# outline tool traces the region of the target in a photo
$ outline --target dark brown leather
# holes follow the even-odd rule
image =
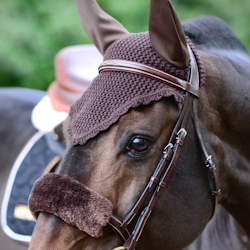
[[[181,23],[175,10],[173,6],[169,0],[151,0],[150,6],[149,27],[149,33],[151,42],[154,49],[158,55],[171,64],[178,68],[183,69],[188,67],[190,59],[186,43],[185,35],[181,25]]]
[[[130,236],[130,234],[127,228],[124,229],[124,230],[120,228],[122,223],[121,219],[120,219],[116,216],[112,214],[110,219],[108,223],[108,226],[124,241],[126,241]]]
[[[176,88],[178,88],[188,92],[196,96],[197,98],[199,95],[199,86],[197,87],[192,85],[188,82],[171,75],[164,71],[158,69],[151,66],[139,63],[123,60],[107,60],[109,61],[104,61],[99,67],[99,72],[112,71],[119,71],[132,73],[146,76],[147,77],[153,78]]]
[[[50,173],[52,169],[57,165],[55,164],[58,164],[61,159],[61,156],[57,155],[50,161],[50,162],[46,167],[42,175],[44,175]]]
[[[124,37],[130,33],[116,20],[101,9],[95,0],[75,0],[76,4],[79,14],[82,25],[87,34],[98,49],[103,55],[108,47],[114,42]]]
[[[205,160],[205,164],[208,170],[208,176],[210,181],[212,185],[212,192],[214,203],[213,212],[211,218],[212,218],[216,211],[218,203],[218,196],[221,192],[221,190],[219,188],[219,182],[217,174],[216,168],[212,160],[212,156],[208,154],[203,141],[199,128],[198,118],[197,105],[194,99],[193,103],[193,107],[194,121],[196,134]]]

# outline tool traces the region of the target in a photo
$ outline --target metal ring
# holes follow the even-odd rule
[[[127,248],[128,247],[120,246],[113,249],[114,250],[126,250]]]

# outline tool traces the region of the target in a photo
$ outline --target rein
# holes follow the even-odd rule
[[[145,225],[158,199],[161,194],[172,171],[177,161],[186,136],[187,135],[186,126],[190,112],[193,105],[194,125],[197,137],[205,160],[205,164],[208,170],[209,179],[212,185],[213,209],[212,217],[214,215],[218,202],[218,196],[220,193],[220,189],[218,189],[218,180],[215,166],[212,161],[212,157],[208,154],[203,142],[198,125],[197,114],[197,106],[195,100],[199,95],[199,75],[197,63],[192,51],[188,44],[187,44],[191,60],[191,69],[189,82],[182,80],[156,68],[142,64],[128,61],[118,60],[114,60],[106,61],[100,65],[99,70],[100,73],[106,71],[120,71],[138,74],[153,78],[161,81],[176,88],[186,91],[186,98],[181,113],[173,130],[167,145],[164,149],[160,160],[145,189],[134,206],[123,220],[112,214],[108,224],[108,226],[125,242],[123,246],[118,247],[112,250],[120,250],[125,249],[130,250],[134,250]],[[130,233],[128,229],[128,226],[141,209],[143,204],[150,194],[152,194],[149,202],[141,212],[132,232]]]

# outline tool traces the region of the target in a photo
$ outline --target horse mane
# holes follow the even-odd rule
[[[205,51],[217,50],[236,51],[248,55],[246,48],[243,44],[228,25],[222,20],[216,17],[208,16],[202,16],[183,22],[182,21],[182,26],[187,37],[188,36],[195,45],[197,49]]]

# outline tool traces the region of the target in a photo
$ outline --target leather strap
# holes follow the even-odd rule
[[[158,69],[151,66],[135,62],[123,60],[107,60],[102,63],[99,67],[99,73],[107,71],[119,71],[132,73],[141,75],[155,79],[177,88],[181,89],[196,96],[197,98],[199,95],[199,85],[197,89],[194,85],[192,85],[188,82],[171,75],[164,71]]]
[[[58,164],[61,159],[61,156],[57,155],[49,162],[49,163],[46,167],[42,175],[44,175],[50,173],[52,170],[56,165],[57,164]]]
[[[217,177],[216,167],[212,160],[212,155],[210,155],[208,154],[203,141],[200,131],[199,127],[198,118],[197,106],[195,100],[193,100],[193,109],[194,119],[195,131],[204,157],[205,165],[207,168],[208,176],[210,181],[212,185],[212,191],[213,201],[214,203],[213,210],[211,218],[212,218],[216,211],[218,203],[218,197],[221,192],[221,189],[217,188],[219,187],[218,175]]]
[[[117,217],[116,216],[112,214],[110,219],[108,223],[108,225],[121,239],[125,242],[130,236],[130,234],[127,228],[123,229],[121,229],[122,220]]]

